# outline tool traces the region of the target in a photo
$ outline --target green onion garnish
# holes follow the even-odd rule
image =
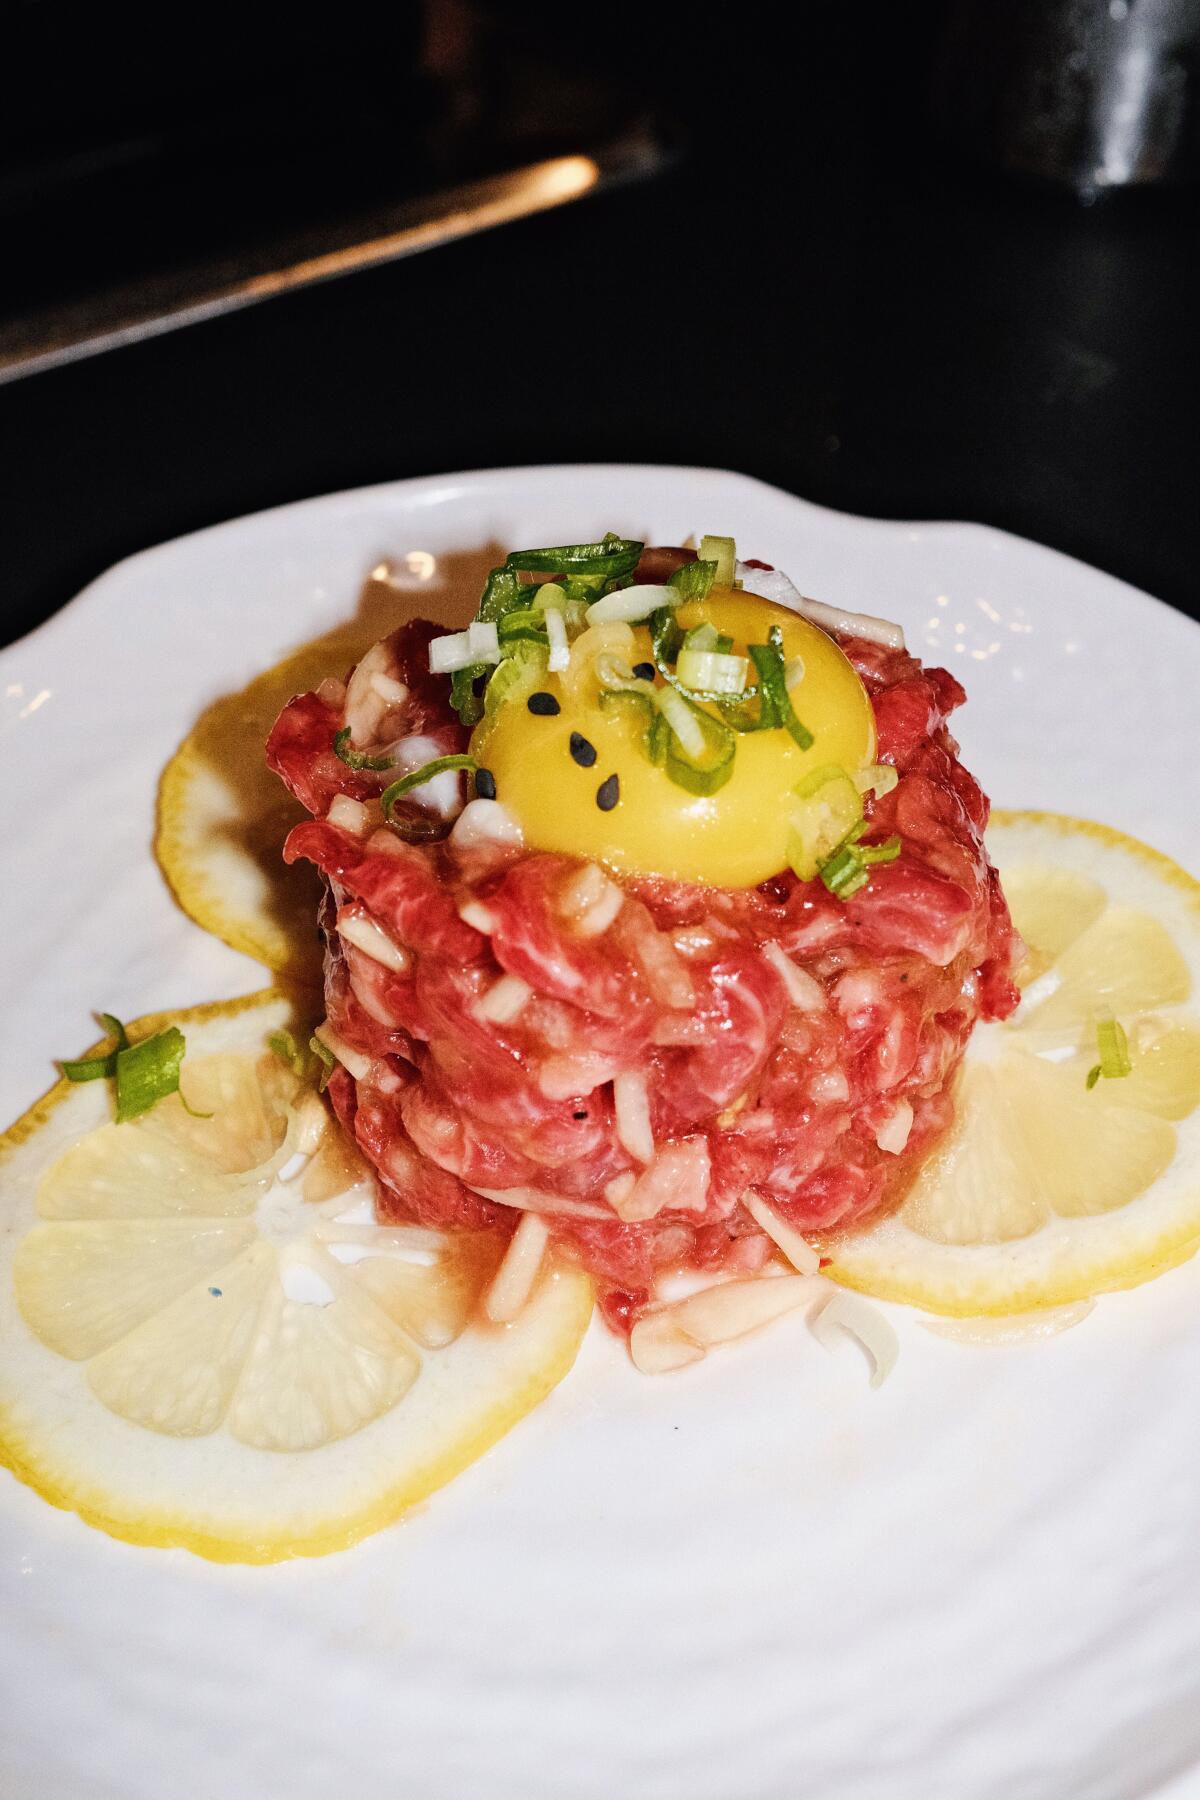
[[[715,563],[714,584],[727,587],[732,586],[735,578],[736,552],[735,540],[731,537],[703,536],[698,551],[698,559]]]
[[[126,1030],[122,1022],[113,1015],[100,1011],[96,1016],[103,1022],[109,1034],[117,1040],[113,1050],[95,1058],[61,1062],[60,1066],[65,1077],[71,1082],[80,1083],[97,1079],[110,1078],[115,1075],[117,1055],[130,1047]]]
[[[608,534],[599,542],[524,550],[511,553],[506,560],[507,571],[545,572],[583,577],[598,577],[609,581],[631,575],[641,557],[644,546],[642,542],[620,538],[614,534]]]
[[[783,726],[802,750],[810,748],[814,741],[812,734],[796,714],[788,691],[780,628],[772,626],[769,631],[767,645],[749,645],[749,653],[757,671],[762,694],[761,727]]]
[[[1104,1018],[1097,1022],[1097,1034],[1100,1062],[1089,1071],[1086,1082],[1089,1092],[1101,1078],[1112,1079],[1128,1076],[1133,1070],[1127,1035],[1119,1021],[1114,1018]]]
[[[488,576],[477,614],[477,622],[498,622],[508,613],[526,604],[528,591],[520,581],[510,559],[509,565],[494,568]]]
[[[269,1047],[278,1058],[289,1067],[298,1079],[307,1081],[324,1072],[323,1061],[330,1054],[321,1044],[319,1056],[314,1049],[314,1043],[318,1040],[311,1040],[308,1046],[301,1045],[290,1030],[285,1029],[270,1034],[267,1041]]]
[[[314,1034],[309,1041],[309,1048],[322,1067],[318,1076],[318,1090],[323,1093],[337,1065],[336,1058],[324,1043]]]
[[[682,600],[703,600],[707,597],[717,578],[717,562],[713,560],[698,560],[681,565],[669,578],[669,585],[678,590]]]
[[[807,776],[796,788],[797,804],[791,815],[792,830],[789,842],[789,863],[801,881],[814,880],[822,865],[849,839],[852,831],[864,829],[861,798],[854,783],[840,765],[825,765]]]
[[[747,658],[711,650],[694,649],[686,645],[681,651],[676,666],[676,672],[682,685],[692,692],[702,692],[725,695],[741,696],[746,689],[750,664]]]
[[[74,1083],[103,1078],[116,1078],[116,1117],[118,1124],[140,1116],[169,1094],[178,1093],[185,1110],[195,1117],[209,1118],[213,1115],[193,1112],[180,1088],[179,1073],[186,1047],[183,1034],[174,1026],[132,1045],[124,1025],[112,1015],[101,1012],[100,1017],[117,1041],[113,1050],[100,1057],[73,1061],[63,1061],[60,1065],[66,1078]]]
[[[845,899],[858,891],[869,881],[869,869],[872,865],[894,861],[901,853],[901,839],[895,834],[879,846],[863,846],[856,840],[866,828],[865,820],[852,832],[847,840],[828,860],[821,864],[818,872],[824,885],[836,898]]]
[[[350,728],[346,727],[336,733],[333,740],[333,750],[340,760],[353,770],[365,770],[376,771],[387,770],[393,766],[392,758],[386,756],[372,757],[349,747]]]
[[[384,816],[392,824],[397,823],[392,817],[392,811],[397,801],[414,789],[441,774],[450,771],[474,771],[477,767],[475,759],[465,754],[454,754],[434,759],[400,778],[386,788],[380,798],[380,802]]]

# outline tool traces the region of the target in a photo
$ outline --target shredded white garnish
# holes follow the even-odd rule
[[[633,1326],[629,1347],[635,1364],[643,1373],[660,1373],[697,1360],[710,1348],[736,1339],[772,1322],[809,1301],[819,1286],[811,1277],[797,1274],[790,1276],[752,1277],[719,1283],[648,1313]]]
[[[815,978],[796,964],[775,940],[763,944],[762,954],[780,976],[793,1006],[802,1012],[811,1013],[826,1010],[825,992]]]
[[[344,1041],[325,1020],[316,1029],[314,1034],[346,1069],[355,1080],[362,1079],[370,1072],[371,1060]]]
[[[470,901],[459,908],[459,915],[463,922],[486,935],[490,935],[496,924],[495,915],[479,901]]]
[[[892,1154],[899,1154],[906,1148],[913,1122],[913,1107],[907,1100],[899,1100],[895,1105],[888,1119],[876,1132],[876,1143],[880,1150]]]
[[[562,612],[550,606],[545,611],[544,615],[549,648],[548,666],[549,672],[561,672],[568,667],[570,660],[570,647],[564,618]]]
[[[595,1220],[607,1220],[611,1216],[605,1207],[593,1203],[526,1187],[503,1189],[490,1189],[474,1186],[471,1191],[497,1203],[517,1210],[534,1212],[553,1216],[557,1214]]]
[[[864,1348],[872,1362],[871,1387],[879,1387],[894,1367],[899,1353],[899,1341],[891,1324],[880,1310],[856,1294],[839,1289],[810,1317],[810,1329],[825,1349],[832,1349],[840,1332],[849,1335]]]
[[[549,1239],[549,1228],[538,1214],[529,1211],[521,1218],[501,1264],[484,1299],[484,1313],[494,1323],[508,1323],[517,1317],[528,1300],[537,1278]]]
[[[626,1072],[617,1076],[613,1082],[616,1136],[623,1147],[634,1160],[648,1165],[653,1160],[655,1147],[652,1133],[648,1091],[644,1076],[636,1072]]]
[[[820,1265],[819,1254],[797,1228],[785,1221],[767,1201],[753,1190],[748,1190],[742,1197],[742,1203],[763,1232],[776,1244],[798,1272],[804,1275],[817,1275]]]
[[[517,1019],[534,991],[528,984],[516,975],[504,974],[491,986],[474,1007],[475,1016],[483,1021],[502,1025],[511,1023]]]
[[[736,577],[747,591],[791,609],[828,631],[855,636],[892,648],[905,649],[903,628],[897,623],[872,615],[851,611],[803,596],[788,576],[778,569],[766,570],[749,567],[739,560],[736,565]]]
[[[365,915],[343,909],[338,915],[337,928],[340,937],[383,966],[397,973],[405,973],[411,965],[411,956],[405,948],[394,941],[376,922]]]

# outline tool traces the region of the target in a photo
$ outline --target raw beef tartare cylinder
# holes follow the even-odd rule
[[[807,600],[774,568],[738,561],[730,538],[703,538],[699,551],[655,549],[612,536],[597,543],[515,552],[489,578],[474,622],[460,633],[410,621],[374,647],[343,682],[336,674],[286,707],[269,737],[268,761],[312,816],[289,834],[284,856],[311,860],[324,875],[325,1022],[318,1031],[335,1109],[377,1172],[383,1217],[514,1232],[513,1291],[529,1280],[549,1242],[595,1276],[609,1323],[628,1329],[669,1272],[754,1273],[776,1252],[862,1222],[897,1200],[952,1116],[952,1081],[974,1023],[1012,1012],[1017,939],[982,839],[989,803],[961,762],[945,721],[965,697],[957,680],[907,654],[898,626]]]

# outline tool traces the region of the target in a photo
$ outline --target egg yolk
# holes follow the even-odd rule
[[[653,660],[647,626],[608,625],[592,628],[575,641],[568,670],[542,676],[537,692],[552,696],[559,710],[530,710],[527,697],[502,702],[474,731],[470,752],[495,777],[497,797],[522,827],[527,847],[600,861],[621,874],[658,876],[727,888],[752,887],[786,868],[795,788],[807,775],[828,764],[839,765],[851,774],[873,762],[875,751],[874,717],[867,693],[844,653],[822,630],[784,608],[746,592],[714,588],[705,600],[688,602],[675,615],[685,630],[706,622],[734,641],[734,654],[745,654],[748,644],[765,643],[771,626],[780,628],[784,659],[802,658],[804,674],[788,688],[794,709],[814,740],[803,750],[784,728],[738,734],[732,776],[714,794],[695,795],[679,785],[645,753],[646,709],[612,700],[602,707],[594,657],[607,649],[632,667]]]

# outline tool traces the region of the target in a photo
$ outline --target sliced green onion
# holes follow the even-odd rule
[[[899,778],[897,770],[889,764],[873,764],[866,767],[855,775],[854,779],[861,793],[873,792],[876,796],[882,797],[893,791],[897,785]]]
[[[1111,1079],[1122,1078],[1132,1073],[1132,1064],[1127,1035],[1119,1021],[1114,1018],[1103,1018],[1097,1022],[1097,1034],[1100,1062],[1089,1071],[1086,1086],[1090,1090],[1100,1078]]]
[[[676,672],[681,683],[692,691],[701,690],[718,694],[741,695],[747,686],[750,664],[747,658],[718,652],[685,647],[680,653],[676,666]]]
[[[501,653],[496,622],[476,620],[470,624],[467,630],[468,643],[475,662],[487,664],[496,664],[500,659]]]
[[[365,770],[376,771],[387,770],[393,766],[393,760],[388,756],[372,757],[350,747],[350,728],[346,727],[336,733],[333,740],[333,750],[339,759],[350,768],[357,771]]]
[[[474,771],[477,767],[475,759],[466,754],[455,754],[437,758],[406,774],[386,788],[380,798],[380,802],[384,816],[391,823],[396,823],[392,818],[392,810],[399,799],[440,774],[451,771]]]
[[[522,701],[542,683],[548,667],[548,656],[544,638],[539,634],[537,638],[531,637],[517,642],[492,675],[485,691],[484,709],[489,718],[503,701]]]
[[[659,609],[680,603],[676,590],[664,584],[638,584],[608,593],[587,607],[587,616],[589,626],[616,621],[631,623],[642,621]]]
[[[681,694],[672,685],[655,690],[653,698],[687,758],[693,761],[703,756],[706,749],[705,735],[698,721],[698,711],[691,708]]]
[[[849,834],[862,821],[862,801],[857,789],[841,765],[826,765],[813,772],[795,790],[798,803],[792,813],[788,860],[798,878],[805,881],[814,879],[823,865],[846,841]]]
[[[545,614],[549,650],[548,667],[551,672],[561,672],[569,666],[570,656],[570,648],[565,621],[562,612],[551,608]]]
[[[705,622],[686,631],[683,639],[682,650],[713,651],[718,647],[718,634],[714,625],[709,622]]]
[[[713,585],[732,586],[735,577],[736,551],[735,541],[732,537],[704,536],[701,540],[697,560],[714,562],[715,566]]]
[[[477,620],[481,622],[499,622],[507,614],[525,604],[527,591],[512,566],[501,566],[492,570],[487,579],[477,614]]]
[[[703,600],[707,597],[717,578],[717,562],[713,560],[697,560],[682,565],[669,577],[669,585],[676,590],[681,600]]]
[[[809,749],[814,741],[812,734],[795,713],[787,688],[781,632],[777,626],[769,630],[767,645],[749,645],[749,654],[758,673],[762,699],[760,727],[781,726],[787,730],[801,749]]]
[[[634,673],[632,668],[612,652],[602,652],[595,659],[593,666],[599,684],[602,689],[614,692],[633,692],[645,697],[646,685]]]
[[[267,1040],[269,1048],[283,1063],[289,1067],[297,1078],[304,1079],[308,1077],[311,1059],[309,1051],[300,1045],[291,1031],[285,1029],[270,1034]]]
[[[324,1092],[330,1078],[337,1066],[336,1058],[320,1038],[314,1035],[309,1039],[309,1048],[321,1065],[321,1071],[318,1077],[318,1090]]]
[[[599,542],[515,551],[506,558],[506,567],[513,571],[563,573],[579,576],[598,576],[610,580],[632,574],[640,559],[644,546],[640,541],[622,539],[612,533]]]
[[[523,607],[507,613],[497,627],[500,643],[506,649],[512,644],[519,641],[530,641],[546,645],[546,615],[539,608]]]
[[[483,703],[475,688],[476,681],[488,671],[481,665],[473,665],[467,668],[456,670],[451,676],[451,703],[462,724],[469,728],[477,724],[483,713]]]
[[[61,1061],[59,1065],[65,1077],[71,1082],[80,1083],[103,1078],[110,1078],[115,1074],[117,1054],[129,1048],[129,1040],[124,1024],[113,1015],[101,1012],[96,1015],[104,1024],[110,1036],[116,1038],[113,1050],[98,1057],[87,1059]]]
[[[868,882],[870,866],[895,860],[901,852],[901,839],[895,834],[879,846],[863,846],[857,841],[866,827],[866,822],[862,821],[832,856],[819,867],[821,881],[834,896],[843,899],[858,891]]]
[[[719,790],[733,775],[737,741],[732,730],[724,723],[669,688],[652,690],[656,705],[648,742],[651,759],[662,764],[668,776],[675,784],[696,795],[709,795]],[[703,748],[696,753],[686,748],[680,736],[676,718],[669,719],[658,697],[669,693],[688,711],[703,740]]]
[[[429,643],[428,664],[431,674],[452,674],[480,662],[480,657],[473,648],[469,629],[435,638]]]
[[[541,585],[536,590],[534,602],[536,607],[544,612],[548,609],[563,611],[567,606],[568,598],[565,588],[559,583],[549,582]]]

